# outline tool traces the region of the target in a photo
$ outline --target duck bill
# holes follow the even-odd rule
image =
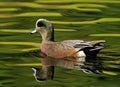
[[[33,34],[37,32],[37,30],[35,29],[30,33]]]

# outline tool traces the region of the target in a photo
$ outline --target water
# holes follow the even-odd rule
[[[38,53],[35,53],[35,55],[33,50],[32,52],[24,54],[8,55],[5,54],[1,56],[4,57],[0,59],[1,66],[0,67],[0,79],[1,87],[24,87],[22,86],[29,87],[58,87],[62,86],[66,87],[70,86],[71,87],[87,87],[85,86],[94,87],[103,87],[107,86],[112,87],[118,87],[119,82],[120,78],[119,79],[119,74],[110,73],[106,74],[103,73],[99,74],[87,74],[82,72],[82,71],[57,67],[55,69],[54,79],[53,80],[43,81],[45,82],[40,82],[36,81],[33,75],[32,67],[36,67],[40,68],[41,66],[39,60],[40,62],[40,58],[36,55]],[[111,71],[108,67],[108,72],[120,72],[116,70],[120,70],[117,68],[111,68]],[[27,65],[24,65],[25,64]]]
[[[115,87],[119,87],[120,77],[120,50],[119,43],[120,45],[119,36],[119,17],[120,13],[118,0],[112,1],[108,1],[108,2],[96,0],[99,3],[89,1],[83,3],[79,1],[81,0],[76,1],[68,2],[67,1],[62,3],[56,2],[45,2],[41,2],[41,0],[30,0],[25,2],[20,0],[17,0],[19,2],[12,2],[16,0],[2,0],[0,2],[0,39],[0,87],[63,87]],[[96,40],[101,39],[106,40],[105,47],[98,55],[98,60],[93,64],[95,68],[99,69],[103,72],[100,74],[87,74],[81,71],[72,69],[68,69],[61,67],[55,67],[54,79],[42,82],[36,81],[33,75],[32,67],[41,68],[41,63],[39,53],[41,38],[39,34],[34,35],[30,35],[30,32],[35,28],[35,23],[38,18],[45,18],[53,22],[55,29],[55,37],[56,41],[60,41],[68,39]],[[99,36],[89,36],[92,34],[103,34]],[[103,18],[109,18],[100,21],[99,20]]]

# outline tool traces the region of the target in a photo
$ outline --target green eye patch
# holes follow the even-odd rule
[[[38,27],[46,27],[46,24],[41,21],[40,20],[37,24]]]

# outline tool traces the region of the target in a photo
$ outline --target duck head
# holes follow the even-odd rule
[[[39,32],[41,34],[43,42],[44,41],[52,41],[54,38],[54,28],[52,24],[50,23],[51,22],[45,19],[38,19],[36,23],[35,29],[30,33],[33,34],[37,32]]]

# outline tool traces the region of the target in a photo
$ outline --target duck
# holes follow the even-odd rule
[[[95,61],[93,60],[97,58],[96,57],[100,50],[104,48],[104,44],[102,44],[106,41],[104,40],[96,40],[92,41],[76,40],[65,40],[60,42],[54,41],[54,27],[53,25],[49,20],[45,19],[39,19],[36,21],[35,28],[31,33],[32,34],[37,33],[37,32],[41,34],[42,39],[41,46],[41,52],[46,56],[44,57],[50,58],[54,60],[66,60],[74,62],[74,66],[76,69],[80,69],[79,68],[78,66],[82,67],[84,66],[86,61],[88,62]],[[88,72],[88,69],[85,69],[82,71],[87,72]]]

